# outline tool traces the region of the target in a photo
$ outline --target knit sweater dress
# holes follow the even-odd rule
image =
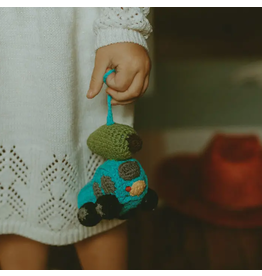
[[[0,8],[0,235],[11,233],[27,237],[46,244],[63,245],[74,243],[120,224],[120,220],[104,221],[93,227],[83,227],[77,220],[77,196],[82,187],[92,178],[97,167],[104,162],[102,158],[90,152],[86,144],[87,137],[96,129],[106,123],[107,108],[104,88],[98,96],[91,100],[86,98],[95,58],[95,51],[100,47],[119,42],[132,42],[147,47],[146,40],[151,31],[151,26],[147,20],[148,8]],[[133,125],[133,105],[113,107],[114,118],[116,122]]]

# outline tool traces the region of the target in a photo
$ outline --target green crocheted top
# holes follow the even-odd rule
[[[91,151],[107,159],[122,160],[128,159],[132,157],[132,154],[138,151],[142,148],[142,141],[133,128],[127,125],[119,124],[115,123],[111,125],[104,125],[99,128],[90,135],[87,141],[87,145]]]

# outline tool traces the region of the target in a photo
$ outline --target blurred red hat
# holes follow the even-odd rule
[[[258,137],[254,135],[230,135],[216,134],[209,143],[204,151],[199,155],[176,155],[165,160],[160,166],[157,171],[158,194],[171,206],[184,213],[210,222],[216,224],[232,227],[241,227],[245,228],[262,226],[262,149]]]

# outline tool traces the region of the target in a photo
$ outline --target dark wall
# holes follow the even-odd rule
[[[154,64],[155,70],[156,86],[152,95],[139,99],[136,108],[136,129],[160,129],[182,127],[229,126],[241,126],[245,125],[260,126],[262,122],[261,110],[262,106],[262,96],[261,85],[262,81],[258,83],[262,77],[262,32],[261,8],[154,8],[154,36],[155,58]],[[254,62],[259,62],[250,67],[252,72],[250,77],[246,78],[240,83],[235,81],[235,76],[239,70],[243,70]]]

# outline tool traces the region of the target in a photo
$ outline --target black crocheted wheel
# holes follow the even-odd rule
[[[158,202],[158,197],[156,193],[156,192],[149,188],[147,193],[144,197],[141,203],[141,206],[140,206],[142,210],[150,211],[154,210],[157,206]]]
[[[102,218],[98,214],[96,210],[96,205],[90,201],[82,206],[81,207],[78,211],[78,214],[77,214],[79,222],[83,225],[86,226],[94,226],[100,222]]]
[[[110,219],[117,218],[122,208],[122,206],[119,202],[115,195],[114,195],[108,194],[110,195],[105,195],[101,196],[97,199],[96,206],[96,212],[104,219]]]

